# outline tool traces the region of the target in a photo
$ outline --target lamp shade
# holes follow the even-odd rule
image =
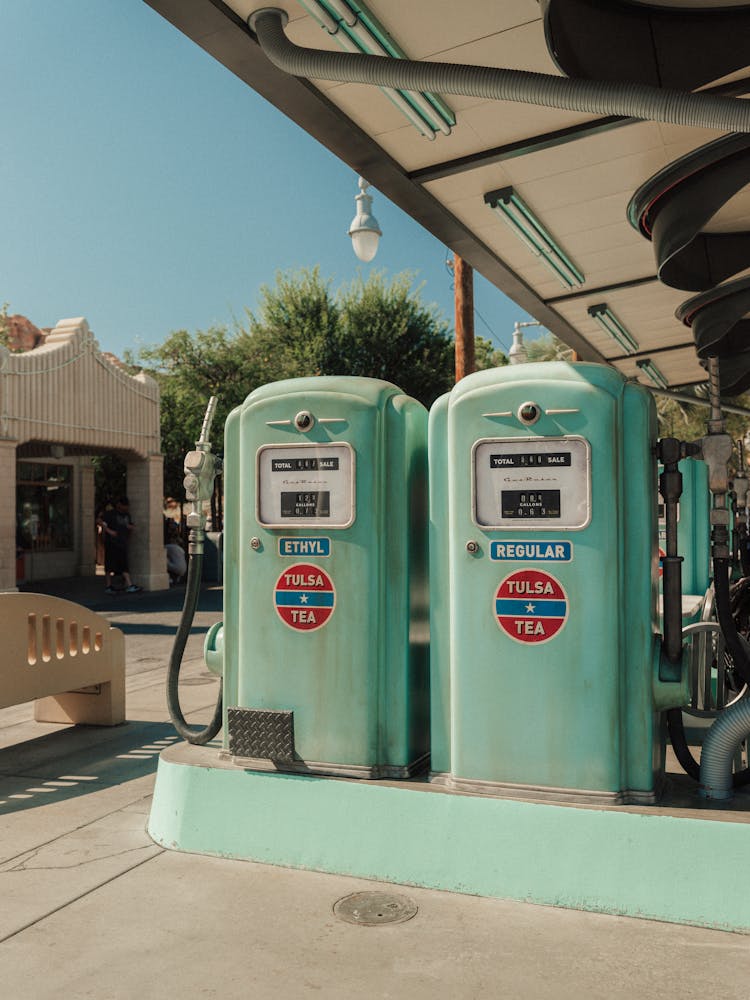
[[[366,194],[366,190],[370,185],[360,176],[359,181],[360,194],[355,197],[357,212],[350,225],[348,233],[351,238],[354,251],[360,261],[369,262],[375,257],[382,232],[377,221],[371,212],[372,197]]]

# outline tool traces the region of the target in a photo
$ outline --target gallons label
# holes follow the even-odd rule
[[[500,584],[496,592],[494,602],[494,612],[499,628],[516,641],[524,643],[542,643],[551,639],[559,633],[565,624],[568,614],[568,602],[566,593],[559,581],[545,571],[536,569],[523,569],[511,573]]]
[[[571,562],[573,553],[573,544],[567,541],[492,541],[490,547],[490,558],[495,561],[556,562]]]
[[[313,631],[325,625],[333,613],[335,606],[335,588],[330,576],[320,567],[305,563],[297,563],[282,571],[276,583],[274,593],[274,602],[277,613],[283,622],[293,629],[301,631]]]

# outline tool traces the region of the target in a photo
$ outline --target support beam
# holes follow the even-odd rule
[[[455,330],[455,376],[456,382],[475,370],[474,302],[473,297],[473,268],[458,255],[454,254],[453,268],[454,276]]]

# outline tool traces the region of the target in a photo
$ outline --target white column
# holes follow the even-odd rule
[[[79,460],[77,472],[77,487],[76,508],[77,516],[76,533],[78,558],[77,575],[82,576],[94,576],[96,572],[96,539],[95,516],[95,486],[94,469],[89,457]]]
[[[16,448],[16,440],[0,439],[0,467],[2,471],[0,478],[0,592],[17,591],[16,580]]]
[[[166,566],[166,556],[163,541],[163,456],[151,455],[144,459],[135,459],[127,463],[127,493],[130,504],[130,511],[135,527],[131,535],[129,561],[132,580],[147,590],[168,589],[169,581]]]

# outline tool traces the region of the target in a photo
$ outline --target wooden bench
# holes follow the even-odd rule
[[[125,721],[125,646],[123,633],[101,616],[73,602],[45,595],[29,593],[0,594],[0,708],[35,701],[34,717],[37,721],[112,726]]]

